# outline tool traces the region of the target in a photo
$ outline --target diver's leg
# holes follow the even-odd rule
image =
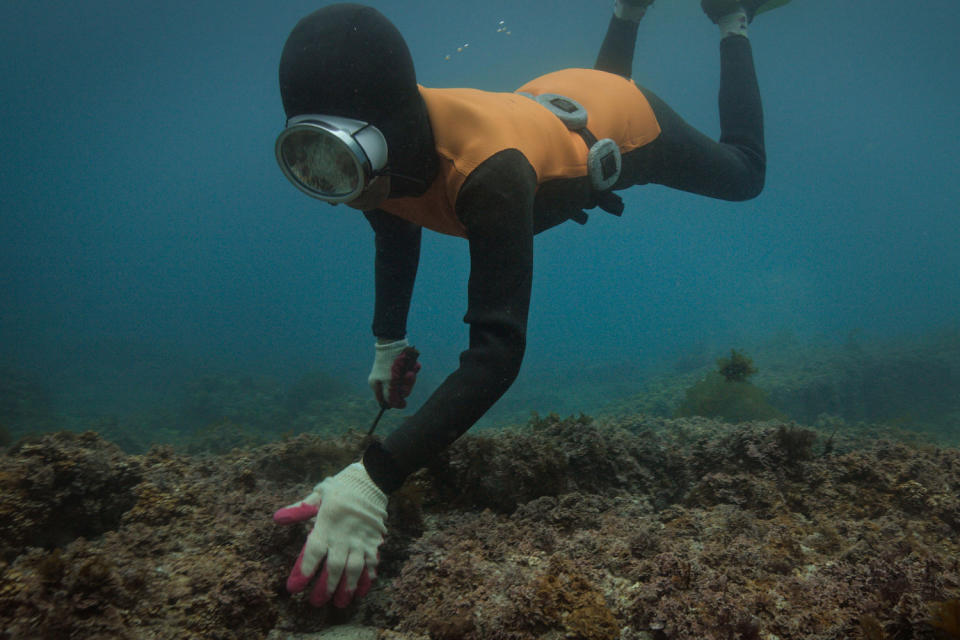
[[[594,68],[599,70],[617,74],[630,79],[632,72],[632,66],[639,23],[654,0],[615,0],[614,7],[614,13],[610,22]]]
[[[613,16],[610,21],[607,32],[598,55],[594,69],[614,73],[629,79],[632,74],[632,65],[634,57],[636,37],[638,32],[638,22],[626,20]]]
[[[644,89],[661,129],[661,135],[652,143],[624,155],[624,173],[633,184],[654,183],[723,200],[745,200],[757,196],[763,188],[765,173],[765,157],[762,109],[750,42],[746,37],[735,35],[721,39],[721,77],[719,99],[721,135],[718,143],[688,124],[655,94]]]

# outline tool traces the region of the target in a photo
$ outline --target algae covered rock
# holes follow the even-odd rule
[[[94,537],[119,526],[122,515],[136,503],[134,488],[140,481],[143,472],[138,461],[125,455],[118,447],[104,440],[92,431],[83,433],[60,432],[33,439],[24,439],[8,451],[0,476],[0,546],[4,556],[15,555],[27,545],[45,547],[61,546],[80,536]]]
[[[19,445],[0,458],[1,539],[21,535],[19,546],[0,561],[0,638],[177,638],[257,640],[292,637],[348,637],[342,624],[361,625],[386,640],[511,638],[515,640],[697,638],[778,638],[786,640],[856,637],[867,626],[887,637],[930,638],[932,629],[947,630],[960,592],[960,451],[874,440],[825,455],[812,430],[788,423],[731,424],[702,417],[671,419],[632,415],[610,422],[548,416],[510,430],[463,438],[435,468],[418,473],[392,498],[378,581],[363,600],[345,609],[309,607],[303,594],[287,595],[282,584],[302,547],[309,525],[278,526],[269,518],[274,509],[302,497],[316,481],[356,458],[365,439],[358,431],[333,439],[307,433],[249,450],[196,457],[158,446],[143,456],[126,456],[92,434],[59,434]],[[99,525],[51,550],[20,534],[64,527],[131,498],[137,501],[110,530]]]

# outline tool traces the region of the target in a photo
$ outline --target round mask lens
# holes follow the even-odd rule
[[[287,169],[288,175],[314,195],[324,198],[339,199],[351,196],[363,186],[360,169],[353,153],[340,139],[318,128],[305,128],[292,131],[283,138],[280,147],[281,164]]]

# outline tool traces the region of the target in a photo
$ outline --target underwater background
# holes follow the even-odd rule
[[[37,385],[57,412],[121,416],[178,403],[184,385],[204,375],[230,372],[292,384],[306,372],[321,371],[363,394],[372,355],[372,232],[360,214],[314,201],[289,186],[276,165],[271,146],[284,121],[276,80],[280,50],[290,28],[317,3],[167,3],[91,2],[71,6],[42,2],[4,3],[0,24],[2,215],[0,219],[0,360],[6,373]],[[960,305],[960,266],[956,145],[960,135],[951,62],[960,58],[960,13],[946,0],[909,7],[894,1],[864,3],[802,0],[758,18],[751,31],[764,103],[769,164],[765,192],[750,203],[723,203],[651,185],[622,192],[628,209],[621,220],[596,209],[584,228],[570,222],[537,237],[527,356],[520,379],[503,403],[555,412],[547,387],[575,397],[583,369],[603,366],[619,391],[633,391],[648,368],[686,361],[703,366],[736,346],[760,358],[762,344],[789,344],[798,356],[808,344],[882,344],[891,339],[927,339],[933,331],[956,332]],[[422,84],[510,91],[532,77],[564,66],[592,66],[610,14],[605,2],[377,2],[407,37]],[[660,0],[640,27],[634,75],[703,132],[717,136],[718,34],[694,1]],[[409,339],[421,350],[424,370],[412,401],[419,402],[454,368],[468,337],[463,320],[468,259],[463,241],[427,233],[409,323]],[[21,429],[17,418],[6,415],[7,428]]]
[[[212,555],[157,564],[170,576],[185,575],[219,599],[207,627],[190,619],[188,592],[178,592],[186,622],[150,637],[264,637],[268,630],[317,631],[332,622],[356,622],[429,638],[546,637],[555,630],[583,638],[742,637],[956,637],[945,622],[960,596],[955,540],[960,533],[960,242],[956,60],[960,60],[960,14],[954,0],[922,2],[798,0],[757,18],[750,30],[764,105],[768,162],[765,191],[749,203],[725,203],[651,185],[620,192],[627,207],[621,219],[594,209],[585,227],[569,222],[537,236],[526,358],[516,384],[395,514],[384,584],[354,616],[316,615],[282,595],[284,571],[303,539],[272,532],[268,514],[350,459],[378,409],[365,383],[372,360],[373,233],[360,213],[311,200],[289,185],[276,164],[272,144],[285,122],[276,79],[281,47],[295,22],[323,2],[57,2],[39,0],[0,4],[0,433],[3,532],[0,613],[9,637],[140,637],[125,614],[148,587],[107,561],[124,544],[159,545],[143,528],[156,527],[168,539],[209,531],[204,543],[216,547],[233,531],[251,526],[229,558]],[[507,91],[558,67],[592,66],[611,13],[607,0],[439,2],[372,1],[407,37],[421,85]],[[890,541],[888,575],[908,576],[897,594],[869,599],[877,584],[838,570],[826,583],[862,586],[835,622],[808,620],[824,587],[809,585],[789,616],[777,602],[729,605],[762,621],[675,622],[721,589],[692,554],[708,539],[729,550],[730,538],[711,538],[717,521],[791,559],[739,580],[744,593],[774,593],[779,577],[806,567],[865,561]],[[657,0],[640,26],[634,75],[701,131],[717,137],[718,34],[695,0]],[[424,364],[408,410],[415,410],[455,367],[466,345],[467,245],[463,240],[426,232],[407,331]],[[520,589],[507,574],[472,596],[488,613],[460,610],[446,590],[469,590],[480,567],[499,562],[504,549],[456,547],[472,536],[524,542],[545,521],[555,537],[528,553],[550,568],[528,586],[543,607],[513,614],[538,623],[529,629],[496,613],[494,588]],[[617,549],[583,578],[556,556],[578,557],[582,533],[607,512],[618,514],[598,536]],[[67,591],[78,619],[106,621],[99,627],[43,627],[56,614],[21,608]],[[449,584],[433,581],[430,559],[455,553],[478,559]],[[653,561],[680,599],[646,585],[629,598],[621,579],[641,584]],[[797,502],[828,484],[857,508]],[[41,516],[50,502],[77,504],[74,528]],[[797,520],[776,522],[777,535],[760,534],[786,503]],[[576,458],[583,473],[616,480],[587,487],[573,471]],[[602,611],[581,626],[566,614],[586,607]],[[856,511],[868,533],[836,522]],[[520,478],[522,500],[496,497]],[[225,583],[215,568],[231,562],[240,568]],[[936,602],[953,603],[929,620],[920,614]],[[544,592],[584,593],[589,606]],[[392,410],[379,430],[393,429],[405,413]],[[250,516],[225,515],[227,495]],[[832,529],[813,531],[806,520],[833,519]],[[254,594],[230,590],[244,580],[258,585]],[[222,631],[237,619],[251,620],[246,630]],[[452,477],[470,463],[482,465],[473,475]],[[923,555],[930,566],[896,564]],[[621,492],[647,497],[625,506]],[[88,602],[112,603],[89,616]],[[882,479],[867,471],[890,463]]]

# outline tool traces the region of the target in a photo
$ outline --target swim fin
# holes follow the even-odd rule
[[[754,15],[768,11],[788,4],[792,0],[769,0],[756,7],[754,11]]]
[[[746,12],[748,21],[752,21],[756,14],[771,10],[787,4],[791,0],[701,0],[701,7],[708,17],[715,23],[722,17],[730,14],[741,8]]]

